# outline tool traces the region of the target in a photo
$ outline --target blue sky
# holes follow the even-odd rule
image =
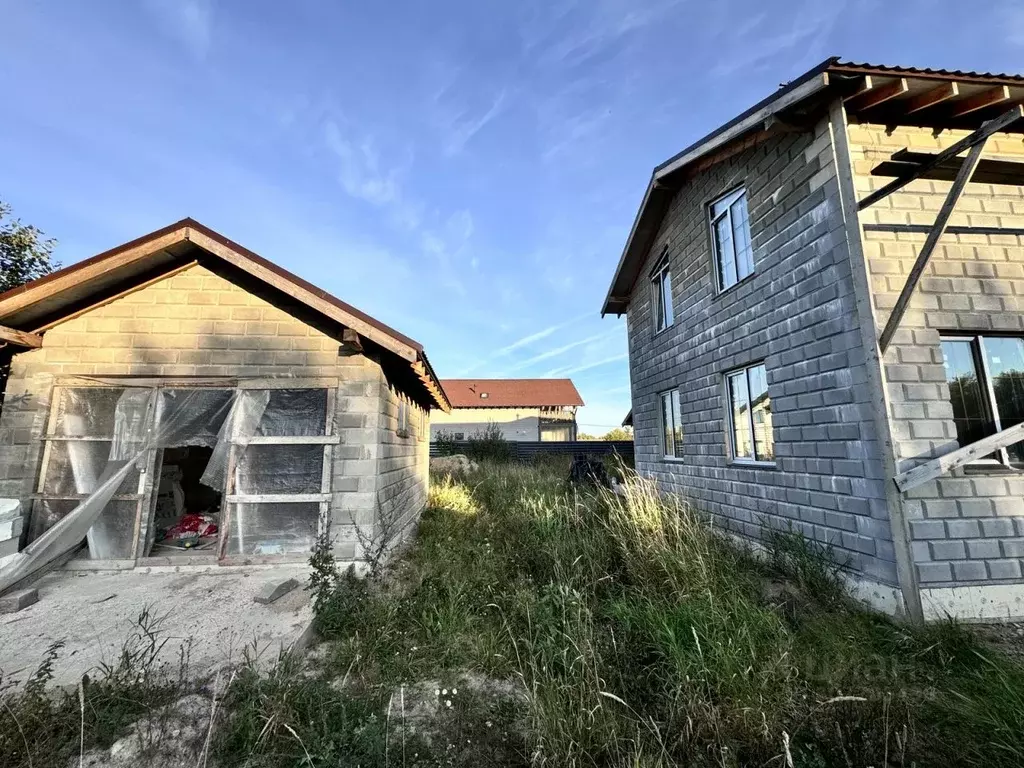
[[[352,2],[317,0],[92,0],[0,1],[5,32],[0,52],[5,117],[0,122],[0,194],[20,217],[59,239],[58,258],[66,265],[189,215],[423,342],[440,376],[571,376],[588,404],[579,417],[585,431],[600,433],[618,424],[630,406],[624,321],[598,317],[601,303],[652,167],[829,55],[879,63],[1018,72],[1024,70],[1024,5],[1018,0],[987,0],[969,5],[945,0],[717,0],[508,0]]]

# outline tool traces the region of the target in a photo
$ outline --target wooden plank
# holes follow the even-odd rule
[[[1010,90],[1008,86],[1002,85],[987,90],[954,103],[946,116],[950,118],[957,118],[1010,100]]]
[[[40,348],[43,343],[43,337],[37,334],[21,331],[0,325],[0,342],[6,342],[17,346],[29,348]]]
[[[340,444],[340,437],[336,435],[328,435],[326,436],[253,436],[248,441],[248,445],[298,445],[302,444],[315,445],[329,445]]]
[[[908,93],[909,87],[906,78],[899,78],[885,85],[878,86],[847,100],[846,105],[847,111],[855,112],[874,108],[896,97]]]
[[[895,485],[903,492],[910,490],[985,456],[1014,444],[1024,439],[1024,423],[1020,423],[925,463],[894,477]]]
[[[309,494],[232,494],[225,497],[226,503],[302,503],[330,501],[330,494],[317,493]]]
[[[959,95],[959,85],[955,82],[951,82],[942,84],[925,92],[911,98],[906,103],[905,110],[905,114],[911,114],[933,106],[955,97]]]
[[[949,191],[935,222],[908,276],[907,280],[879,338],[879,350],[884,354],[906,310],[918,282],[939,240],[944,233],[950,217],[963,191],[977,166],[987,141],[987,137],[972,147],[969,155],[962,165],[957,177]]]
[[[867,259],[864,252],[863,224],[859,217],[847,118],[843,105],[837,101],[830,108],[829,119],[835,153],[836,174],[850,260],[858,318],[857,326],[865,356],[866,394],[885,473],[891,477],[897,470],[891,406],[883,362],[877,345],[875,311],[872,305]],[[923,622],[923,610],[912,549],[910,530],[901,495],[893,485],[883,483],[896,564],[897,580],[909,617],[914,621]]]
[[[945,161],[956,156],[997,132],[1004,129],[1024,116],[1024,107],[1017,105],[1000,116],[986,123],[977,130],[934,156],[933,160],[916,168],[913,172],[898,178],[867,196],[858,203],[858,209],[862,210],[905,186],[925,173],[940,165]]]
[[[844,101],[848,101],[853,98],[872,90],[874,87],[874,81],[870,75],[866,75],[860,79],[852,88],[850,92],[844,97]]]
[[[1004,160],[982,159],[976,169],[972,178],[975,183],[1014,186],[1024,186],[1024,163]],[[936,154],[924,152],[914,152],[904,149],[893,154],[891,161],[884,161],[872,169],[871,174],[877,176],[900,177],[915,171],[918,166],[932,161]],[[918,178],[935,180],[954,181],[962,163],[961,158],[950,158],[939,165],[921,174]]]

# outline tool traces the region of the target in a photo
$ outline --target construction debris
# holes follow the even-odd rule
[[[293,590],[299,586],[299,582],[295,578],[291,578],[281,581],[276,581],[267,583],[259,594],[254,597],[254,602],[261,604],[270,604]]]
[[[17,612],[39,601],[38,589],[30,588],[11,592],[0,597],[0,614],[13,613]]]

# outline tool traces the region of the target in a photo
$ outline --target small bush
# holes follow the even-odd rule
[[[514,457],[514,446],[505,439],[500,427],[495,422],[489,422],[484,429],[471,435],[466,443],[464,452],[473,460],[481,461],[508,462]]]

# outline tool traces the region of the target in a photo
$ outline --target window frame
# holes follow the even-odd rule
[[[398,394],[398,408],[396,428],[396,436],[402,438],[406,438],[410,437],[409,419],[409,404],[407,400],[403,395]]]
[[[757,444],[750,393],[750,371],[759,367],[764,368],[766,392],[768,389],[767,364],[762,360],[728,370],[723,375],[722,394],[727,426],[726,439],[730,464],[768,468],[776,468],[775,451],[774,420],[769,435],[773,451],[773,458],[769,459],[758,458]],[[751,457],[737,456],[736,445],[736,426],[734,418],[731,387],[731,378],[743,374],[747,392],[748,407],[747,414],[748,426],[750,430]],[[771,402],[770,391],[767,398]]]
[[[991,418],[995,433],[1003,429],[985,345],[985,338],[1003,338],[1024,339],[1024,335],[1012,333],[962,333],[940,334],[940,351],[944,341],[969,343],[973,362],[981,379],[979,383],[985,399],[983,403],[987,417]],[[994,468],[1019,469],[1024,467],[1024,463],[1011,461],[1006,446],[997,450],[998,458],[981,457],[968,463],[967,466],[983,468]],[[945,357],[943,353],[943,367],[945,371]]]
[[[276,380],[252,380],[245,382],[197,384],[176,378],[156,379],[145,377],[123,379],[116,384],[94,382],[76,376],[54,382],[45,434],[41,437],[44,451],[37,472],[37,492],[32,495],[34,515],[36,500],[73,498],[44,492],[53,443],[110,441],[111,437],[93,436],[65,436],[55,433],[64,390],[97,389],[149,389],[157,393],[163,390],[224,390],[236,392],[247,390],[289,390],[312,389],[326,391],[324,434],[305,436],[279,436],[253,435],[247,440],[239,442],[237,434],[228,435],[229,447],[222,496],[217,549],[217,564],[229,565],[242,560],[250,560],[255,556],[226,553],[236,505],[263,503],[317,503],[319,513],[316,535],[322,536],[329,521],[330,511],[334,446],[340,443],[335,421],[337,380],[312,379]],[[242,494],[237,491],[237,470],[246,449],[251,445],[322,445],[320,492],[300,494]],[[144,553],[156,490],[155,485],[158,453],[163,449],[151,446],[139,460],[140,477],[137,493],[115,495],[111,501],[133,501],[137,504],[131,556],[122,561],[144,564],[149,560]],[[153,397],[145,420],[153,429],[159,417],[158,397]],[[260,555],[260,559],[279,561],[294,559],[294,554]],[[79,499],[89,496],[78,494]]]
[[[675,321],[672,291],[671,264],[668,255],[668,247],[665,246],[658,261],[650,273],[649,278],[651,289],[652,324],[655,337],[673,326]]]
[[[679,387],[658,393],[658,403],[660,422],[662,458],[667,461],[681,461],[686,457],[683,449],[684,437]],[[672,439],[672,452],[669,451],[668,438],[671,433]],[[677,415],[680,423],[675,423]],[[668,429],[670,420],[672,429]],[[669,404],[666,408],[666,399]]]
[[[711,266],[714,277],[715,295],[720,295],[731,290],[756,274],[756,261],[754,257],[752,233],[750,225],[750,208],[745,183],[733,188],[706,203],[708,233],[710,245]],[[718,243],[716,224],[723,218],[728,218],[730,231],[734,233],[731,208],[740,197],[745,200],[747,208],[747,235],[751,253],[750,257],[751,271],[743,277],[739,277],[739,263],[735,245],[735,235],[730,239],[733,265],[737,275],[736,281],[727,286],[723,284],[723,277],[718,256]],[[728,202],[723,212],[716,216],[713,211],[716,205]]]

